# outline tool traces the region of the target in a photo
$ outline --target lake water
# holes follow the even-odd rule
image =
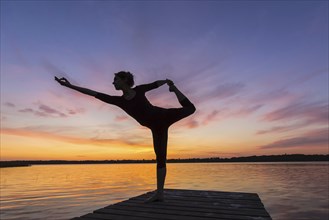
[[[7,168],[1,168],[1,192],[0,219],[48,220],[52,219],[57,220],[67,219],[83,215],[95,210],[106,206],[155,189],[155,164],[108,164],[104,165],[43,165],[27,167]],[[329,218],[328,210],[329,204],[328,198],[329,162],[324,162],[310,163],[205,163],[167,164],[167,170],[166,188],[224,191],[249,192],[257,192],[266,208],[274,220],[325,220]]]

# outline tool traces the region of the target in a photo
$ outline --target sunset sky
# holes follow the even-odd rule
[[[46,160],[155,159],[150,131],[140,125],[119,108],[61,86],[53,79],[55,75],[66,77],[74,84],[112,95],[121,95],[112,85],[113,73],[123,70],[131,71],[135,76],[136,85],[167,78],[172,79],[180,90],[194,103],[197,109],[195,114],[177,123],[170,128],[168,151],[168,158],[219,157],[300,153],[305,154],[328,154],[328,1],[111,1],[9,1],[1,0],[1,160]],[[180,107],[174,94],[168,91],[168,85],[146,93],[152,104],[164,107]]]

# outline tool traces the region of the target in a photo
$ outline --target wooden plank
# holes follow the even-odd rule
[[[131,216],[141,217],[143,219],[163,219],[170,220],[185,219],[196,220],[200,220],[200,218],[193,216],[181,216],[184,218],[178,218],[177,213],[168,211],[166,210],[159,211],[150,209],[142,209],[141,207],[125,209],[121,209],[117,207],[110,207],[112,208],[107,208],[101,209],[96,211],[96,213],[101,213],[103,214],[112,213],[124,215],[127,217],[126,219]]]
[[[208,198],[198,197],[184,197],[182,196],[178,197],[173,197],[165,196],[165,200],[169,202],[169,201],[173,201],[185,203],[193,202],[196,204],[211,205],[215,204],[230,205],[234,204],[237,208],[238,207],[258,208],[264,208],[263,204],[259,202],[249,201],[251,202],[247,201],[243,200],[244,201],[235,201],[223,199]],[[148,196],[140,196],[142,197],[134,198],[136,200],[146,200]]]
[[[206,197],[223,198],[230,199],[251,200],[259,200],[259,198],[257,194],[253,193],[247,193],[225,192],[207,191],[203,191],[195,190],[182,190],[166,189],[165,192],[168,195],[175,195],[179,196],[183,195],[185,197],[201,197],[199,196]],[[138,196],[135,197],[137,197],[151,194],[155,191],[152,191]]]
[[[239,213],[245,215],[251,215],[268,217],[269,216],[267,212],[263,209],[254,209],[242,208],[238,208],[227,206],[225,207],[217,205],[211,206],[203,206],[201,205],[188,203],[188,204],[184,203],[180,203],[170,202],[165,201],[165,202],[158,203],[154,203],[146,204],[149,206],[153,208],[158,208],[162,209],[165,208],[175,210],[197,211],[204,212],[212,212],[217,213],[234,214]],[[137,206],[142,202],[133,200],[129,200],[124,202],[123,202],[115,204],[115,205],[131,207],[129,206]]]
[[[210,209],[215,209],[213,210],[219,209],[223,209],[242,210],[248,209],[251,210],[263,210],[264,208],[265,207],[257,206],[257,207],[253,205],[254,206],[247,205],[241,204],[243,205],[237,204],[222,203],[208,204],[203,202],[201,203],[197,201],[179,200],[173,200],[167,199],[163,202],[164,206],[168,204],[169,208],[171,204],[177,204],[177,207],[192,207],[190,208],[196,207],[200,207]],[[130,200],[134,202],[143,203],[144,201],[144,199],[137,199],[135,200]]]
[[[149,204],[156,207],[168,208],[179,209],[183,208],[192,209],[206,209],[210,211],[225,210],[233,212],[241,211],[244,212],[251,212],[256,213],[260,215],[263,215],[263,213],[268,213],[264,210],[266,209],[259,209],[241,208],[237,208],[234,206],[230,206],[216,205],[212,206],[200,205],[201,204],[191,202],[187,204],[185,203],[180,203],[169,201],[164,201],[166,202],[159,203],[155,203]],[[121,204],[123,205],[127,205],[129,206],[130,204],[135,202],[140,203],[140,201],[126,201],[128,202]]]
[[[99,219],[108,220],[147,220],[146,218],[142,217],[135,216],[129,215],[124,215],[120,213],[105,213],[93,212],[95,213],[90,213],[84,216],[91,217],[95,220],[101,220]],[[98,211],[97,209],[96,211]]]
[[[84,217],[80,216],[82,217],[76,217],[70,220],[100,220],[96,218]]]
[[[255,219],[256,216],[260,219],[270,219],[264,216],[246,215],[240,214],[241,213],[228,214],[217,212],[207,212],[209,211],[204,212],[179,209],[174,210],[170,209],[162,209],[164,208],[158,209],[154,208],[145,206],[129,207],[129,210],[126,206],[115,205],[108,208],[104,208],[98,212],[105,213],[118,213],[135,216],[146,217],[157,217],[155,218],[163,217],[167,219],[179,219],[187,217],[189,219],[211,218],[216,219],[221,219],[244,220],[248,220]]]
[[[94,218],[82,217],[83,216],[79,217],[76,217],[70,220],[98,220]]]
[[[234,202],[250,204],[255,204],[259,203],[260,199],[258,196],[257,200],[255,197],[249,199],[245,198],[244,199],[236,198],[231,198],[227,196],[219,196],[221,197],[216,196],[212,196],[194,195],[174,194],[173,194],[166,192],[165,193],[165,198],[175,198],[180,199],[178,198],[191,199],[201,199],[205,201],[219,200],[223,201]],[[149,194],[139,196],[139,197],[143,197],[152,195],[152,193],[147,193]]]
[[[217,191],[209,191],[195,190],[177,189],[166,189],[166,192],[169,194],[179,194],[197,196],[206,196],[231,197],[232,199],[237,198],[242,198],[240,199],[246,198],[248,199],[255,198],[256,200],[260,198],[259,197],[256,193],[235,192],[231,192]]]
[[[233,199],[242,199],[255,200],[259,200],[259,196],[255,193],[245,193],[229,192],[225,192],[205,191],[200,191],[196,190],[194,193],[194,190],[179,190],[169,189],[165,189],[165,193],[169,195],[179,195],[197,197],[201,197],[199,196],[206,197],[215,197]],[[152,191],[142,194],[143,195],[149,194],[154,192],[156,191]]]
[[[144,201],[155,192],[154,191],[145,193],[139,196],[133,197],[128,200],[104,207],[81,217],[82,218],[74,218],[74,220],[98,220],[102,219],[117,220],[140,220],[144,219],[175,220],[209,220],[213,219],[234,220],[271,220],[270,216],[264,207],[259,197],[256,193],[225,192],[217,191],[187,190],[182,189],[165,189],[165,201],[145,204]]]
[[[234,199],[246,199],[251,200],[253,199],[258,200],[259,198],[257,194],[255,193],[243,193],[233,192],[213,191],[187,190],[182,190],[166,189],[166,193],[174,195],[194,196],[211,197],[229,198]]]

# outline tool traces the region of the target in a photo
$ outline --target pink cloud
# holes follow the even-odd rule
[[[121,116],[117,116],[116,115],[115,120],[119,122],[121,121],[125,121],[129,119],[129,117],[124,115],[119,115]]]
[[[183,126],[187,127],[193,129],[191,128],[195,128],[199,126],[199,122],[192,118],[188,118],[188,120],[187,118],[183,124]]]
[[[205,125],[212,121],[216,120],[216,116],[221,112],[217,110],[214,110],[206,116],[202,123],[203,124]]]

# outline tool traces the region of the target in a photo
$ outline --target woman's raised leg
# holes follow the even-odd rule
[[[181,108],[173,108],[167,109],[166,122],[168,123],[168,127],[169,126],[182,119],[192,114],[196,111],[196,109],[193,103],[179,90],[178,89],[173,83],[171,86],[170,84],[169,90],[172,92],[174,92],[179,102],[182,106]]]

